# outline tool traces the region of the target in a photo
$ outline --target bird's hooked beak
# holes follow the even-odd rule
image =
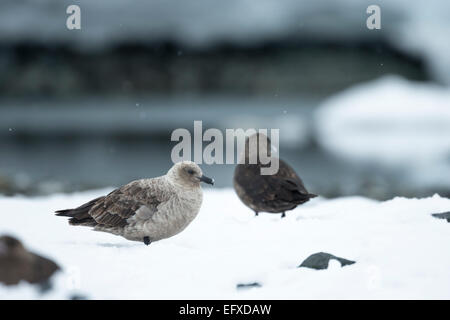
[[[201,181],[211,185],[214,185],[214,179],[208,177],[204,175],[203,175],[198,179]]]

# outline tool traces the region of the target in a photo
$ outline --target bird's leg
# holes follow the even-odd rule
[[[144,244],[148,246],[151,242],[149,237],[147,236],[146,235],[143,239]]]
[[[258,216],[259,212],[257,211],[255,211],[255,216]]]
[[[282,212],[281,218],[284,218],[286,216],[285,213],[286,212]]]

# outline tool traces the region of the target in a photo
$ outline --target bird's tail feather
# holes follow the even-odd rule
[[[89,215],[89,211],[93,205],[95,205],[98,201],[104,197],[99,197],[88,202],[74,209],[67,209],[55,211],[56,215],[59,216],[70,217],[69,222],[72,225],[95,226],[96,224],[95,220]]]

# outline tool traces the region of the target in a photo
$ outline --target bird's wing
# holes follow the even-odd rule
[[[157,210],[158,205],[163,202],[167,201],[169,194],[163,191],[158,183],[158,179],[155,179],[149,183],[147,183],[142,180],[134,181],[113,191],[105,197],[101,199],[89,210],[89,215],[97,222],[95,223],[111,227],[124,227],[127,223],[127,219],[133,216],[143,206],[145,206],[150,214],[154,214]]]
[[[299,204],[305,202],[309,200],[309,194],[302,189],[294,179],[283,177],[275,176],[261,176],[263,181],[260,185],[261,187],[257,189],[265,202],[269,202],[280,205],[291,204]]]
[[[256,199],[271,206],[278,207],[289,206],[295,204],[300,204],[309,200],[311,196],[304,186],[301,180],[292,168],[289,167],[284,161],[280,160],[280,165],[278,173],[274,175],[260,175],[260,166],[256,165],[243,165],[239,167],[236,176],[237,182],[242,185],[247,186],[245,189],[248,196],[253,199]]]
[[[279,169],[278,173],[274,176],[280,179],[282,179],[286,182],[290,184],[300,193],[305,195],[309,194],[304,185],[303,182],[292,167],[291,167],[285,162],[283,160],[279,159]]]

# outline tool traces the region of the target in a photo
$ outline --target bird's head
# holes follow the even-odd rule
[[[245,159],[245,163],[249,163],[249,159],[255,159],[259,162],[260,153],[270,157],[272,153],[272,148],[270,139],[266,135],[262,133],[256,133],[246,138],[244,155]]]
[[[199,166],[195,163],[191,161],[182,161],[184,162],[179,162],[173,165],[173,167],[169,170],[168,175],[169,179],[173,182],[178,184],[192,186],[198,186],[202,182],[213,185],[214,184],[214,180],[210,178],[205,176]]]

